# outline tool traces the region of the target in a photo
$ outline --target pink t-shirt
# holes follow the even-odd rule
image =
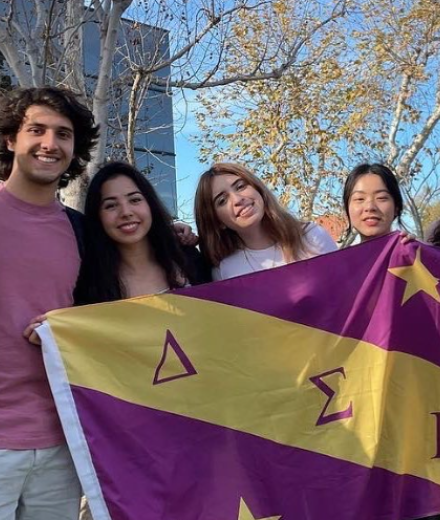
[[[74,233],[67,216],[61,204],[57,201],[46,207],[34,206],[18,199],[0,186],[0,449],[37,449],[51,447],[65,442],[45,372],[40,348],[30,344],[22,335],[31,318],[56,308],[71,306],[73,290],[79,270],[80,260]]]

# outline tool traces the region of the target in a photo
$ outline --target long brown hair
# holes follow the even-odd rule
[[[265,210],[262,223],[271,240],[282,248],[286,261],[293,261],[299,259],[301,255],[307,251],[304,236],[306,225],[294,217],[281,206],[273,194],[260,179],[243,166],[233,163],[217,163],[201,175],[195,197],[195,214],[197,227],[200,239],[200,248],[202,253],[210,262],[214,266],[218,266],[222,260],[236,251],[245,247],[244,242],[236,232],[224,226],[218,218],[214,206],[212,188],[212,181],[215,176],[230,174],[241,178],[259,192],[263,199]]]

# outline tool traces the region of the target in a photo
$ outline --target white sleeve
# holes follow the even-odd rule
[[[338,247],[328,232],[322,227],[314,223],[310,223],[306,230],[305,237],[313,252],[319,255],[339,250]]]

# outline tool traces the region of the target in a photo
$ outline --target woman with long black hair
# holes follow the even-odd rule
[[[184,253],[184,249],[180,246],[171,217],[150,183],[142,174],[131,165],[121,162],[111,162],[99,170],[91,181],[86,198],[85,211],[85,253],[75,294],[75,300],[77,304],[99,303],[148,294],[156,294],[202,281],[197,274],[197,254],[194,248],[189,248],[190,255]]]

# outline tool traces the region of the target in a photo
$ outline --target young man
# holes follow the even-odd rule
[[[99,133],[91,112],[76,100],[76,96],[68,90],[47,87],[15,90],[0,100],[0,175],[6,181],[0,190],[0,499],[0,520],[77,520],[81,490],[63,434],[46,376],[40,349],[30,344],[22,334],[32,318],[55,308],[70,306],[80,263],[80,258],[74,231],[64,208],[55,198],[62,175],[71,179],[83,173]]]

